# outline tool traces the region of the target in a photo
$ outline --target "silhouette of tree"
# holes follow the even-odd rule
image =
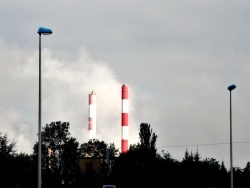
[[[244,185],[244,173],[242,169],[238,167],[235,167],[234,170],[233,174],[234,172],[234,178],[233,176],[234,180],[234,185],[237,185],[237,187],[243,187]]]
[[[243,177],[244,185],[248,187],[250,187],[250,162],[247,162],[246,166],[243,170]]]
[[[14,177],[12,173],[13,169],[13,165],[14,157],[16,153],[15,146],[16,148],[16,142],[14,141],[10,142],[9,138],[8,140],[8,135],[7,133],[3,135],[0,132],[0,187],[8,187],[12,185],[14,180]]]
[[[228,173],[224,163],[224,161],[222,161],[220,167],[220,173],[219,178],[218,187],[230,187],[230,182],[229,173]]]
[[[157,169],[157,164],[158,156],[156,147],[157,135],[153,132],[148,123],[141,123],[139,133],[140,143],[134,144],[130,146],[128,151],[120,154],[120,156],[116,159],[114,167],[112,171],[119,183],[118,184],[119,187],[128,187],[132,185],[140,187],[150,186],[156,183],[156,179],[160,179],[157,176],[158,172]]]
[[[151,127],[150,129],[150,124],[145,123],[141,123],[140,126],[139,139],[140,137],[140,148],[141,152],[143,152],[147,156],[154,157],[152,158],[156,157],[156,153],[157,151],[156,147],[157,135],[153,132],[152,131]]]
[[[16,187],[24,188],[31,187],[36,187],[37,185],[37,160],[34,160],[34,159],[33,155],[29,155],[24,153],[19,153],[21,154],[16,154],[13,161],[13,169],[12,174],[14,177],[13,182]]]
[[[110,184],[111,178],[110,173],[110,169],[113,164],[114,158],[119,155],[118,154],[119,150],[115,147],[114,143],[112,143],[108,144],[103,141],[101,141],[97,139],[91,139],[86,143],[81,144],[80,149],[80,154],[81,158],[92,158],[94,159],[99,158],[101,162],[100,173],[101,174],[96,174],[91,171],[91,169],[84,175],[82,177],[83,184],[88,187],[94,187],[100,185],[101,183],[105,184],[104,182]]]
[[[98,139],[91,139],[87,142],[89,143],[85,143],[81,144],[80,149],[80,153],[82,157],[102,157],[106,158],[107,152],[107,148],[109,147],[109,153],[110,157],[114,157],[118,155],[119,150],[115,148],[115,147],[114,143],[110,143],[110,144],[108,147],[108,144],[103,141],[99,141]]]
[[[80,146],[76,139],[70,136],[69,127],[69,123],[57,121],[45,126],[42,130],[42,179],[43,187],[61,187],[61,181],[72,182],[75,178],[78,182],[68,187],[96,187],[105,184],[114,184],[119,188],[142,187],[160,187],[163,185],[167,187],[193,187],[198,188],[202,187],[206,188],[211,187],[215,187],[222,188],[230,186],[230,172],[225,168],[224,161],[220,164],[215,158],[206,158],[202,160],[198,148],[194,154],[186,149],[182,161],[175,160],[169,152],[162,151],[161,155],[157,153],[156,144],[157,136],[151,129],[149,124],[145,123],[140,124],[139,136],[140,142],[135,144],[131,144],[128,151],[124,153],[119,153],[114,144],[108,144],[103,141],[96,140],[90,140]],[[3,188],[17,187],[21,188],[34,187],[37,185],[37,158],[38,144],[36,143],[33,148],[33,155],[28,155],[24,153],[17,154],[15,148],[16,142],[8,140],[8,135],[0,133],[0,187]],[[101,176],[81,176],[76,160],[80,157],[98,157],[102,159],[101,167],[102,171]],[[250,162],[247,162],[246,167],[242,169],[238,167],[234,167],[234,187],[250,187]],[[109,164],[107,160],[108,156],[111,161],[111,170],[109,175]]]
[[[195,155],[194,156],[194,162],[198,163],[199,162],[201,158],[199,153],[197,148]]]
[[[78,148],[79,144],[75,138],[71,137],[69,132],[70,124],[67,122],[56,121],[58,122],[52,122],[44,127],[43,126],[41,134],[42,136],[42,154],[43,184],[50,183],[50,186],[59,184],[66,181],[70,181],[77,172],[78,167],[75,162],[79,155]],[[33,152],[35,156],[37,156],[38,148],[38,144],[37,142],[33,148]]]
[[[204,182],[206,186],[214,187],[219,184],[220,172],[220,167],[219,163],[216,159],[212,158],[205,158],[202,162],[202,174],[204,178]]]

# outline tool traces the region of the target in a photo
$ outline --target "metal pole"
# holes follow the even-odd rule
[[[38,120],[38,188],[41,188],[41,34],[39,34],[39,110],[38,110],[39,112],[38,117],[39,115]]]
[[[233,154],[232,150],[233,152],[232,143],[232,112],[231,97],[231,90],[230,92],[230,171],[231,171],[230,173],[231,177],[230,175],[231,181],[231,188],[233,188],[233,156],[232,152]]]

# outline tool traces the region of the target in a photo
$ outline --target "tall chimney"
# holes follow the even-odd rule
[[[90,95],[89,93],[89,138],[93,140],[94,139],[96,139],[96,95],[94,91],[92,91]]]
[[[122,131],[121,148],[121,152],[123,153],[128,151],[128,138],[129,134],[128,125],[128,113],[129,109],[128,94],[128,88],[126,84],[123,84],[122,89],[122,108],[121,121]]]

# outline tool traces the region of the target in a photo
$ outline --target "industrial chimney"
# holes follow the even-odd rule
[[[123,84],[122,89],[122,108],[121,121],[122,131],[121,148],[121,152],[123,153],[128,151],[128,138],[129,134],[128,125],[128,113],[129,109],[128,94],[128,86],[125,84]]]
[[[89,136],[91,140],[96,139],[96,95],[94,91],[92,91],[90,95],[89,93]]]

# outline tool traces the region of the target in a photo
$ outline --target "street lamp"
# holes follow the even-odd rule
[[[232,112],[231,97],[231,91],[235,89],[236,87],[236,85],[232,84],[234,85],[230,85],[228,88],[228,89],[230,92],[230,167],[231,173],[230,171],[231,177],[230,175],[231,183],[231,188],[233,188],[233,158],[232,149],[233,151],[232,144]]]
[[[52,30],[47,28],[40,27],[38,30],[39,38],[39,98],[38,121],[38,188],[41,188],[41,155],[41,122],[41,35],[47,35],[52,34]]]

